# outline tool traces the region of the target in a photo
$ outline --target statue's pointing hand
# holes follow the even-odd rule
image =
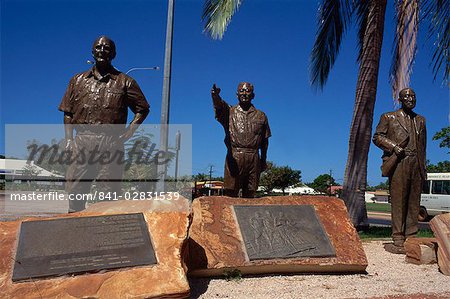
[[[220,88],[216,87],[216,84],[214,83],[211,90],[211,94],[214,95],[219,95],[221,90]]]

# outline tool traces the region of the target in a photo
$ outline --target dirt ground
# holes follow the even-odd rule
[[[279,299],[290,298],[410,298],[450,298],[450,276],[446,276],[439,272],[437,264],[425,265],[416,265],[405,262],[405,256],[392,254],[385,251],[383,247],[383,241],[372,241],[363,243],[368,260],[367,274],[339,275],[272,275],[253,277],[245,277],[229,281],[222,279],[190,279],[192,298],[275,298]]]

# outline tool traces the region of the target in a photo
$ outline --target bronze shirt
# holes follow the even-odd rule
[[[229,125],[231,147],[238,148],[257,149],[261,146],[263,138],[268,139],[271,135],[270,129],[266,115],[262,111],[258,110],[252,105],[248,111],[244,111],[239,105],[237,105],[230,108]]]
[[[149,110],[149,104],[135,80],[125,74],[120,72],[113,68],[110,73],[100,78],[96,77],[93,69],[87,71],[76,75],[72,78],[59,106],[59,110],[73,115],[73,124],[123,124],[127,123],[128,107],[135,113],[142,113]]]
[[[267,117],[264,112],[258,110],[252,105],[248,111],[244,111],[239,105],[236,105],[231,107],[219,97],[214,103],[215,115],[216,119],[223,125],[226,134],[225,141],[227,147],[250,149],[256,150],[260,148],[262,144],[263,138],[268,139],[271,135],[271,133]]]

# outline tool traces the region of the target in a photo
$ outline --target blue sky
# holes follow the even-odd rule
[[[222,176],[225,153],[223,128],[215,120],[209,91],[214,82],[222,89],[222,97],[231,104],[236,104],[235,90],[239,81],[251,81],[255,87],[255,106],[267,114],[272,131],[268,155],[269,160],[301,170],[303,181],[308,182],[331,169],[338,183],[342,183],[347,157],[348,139],[353,108],[357,75],[355,30],[345,36],[340,54],[324,90],[317,92],[309,85],[308,69],[309,57],[314,40],[318,1],[245,1],[234,18],[222,41],[213,41],[202,33],[201,13],[203,1],[177,0],[175,12],[170,122],[176,124],[192,124],[193,144],[193,173],[207,172],[212,164],[215,176]],[[113,63],[118,69],[125,71],[132,67],[163,66],[167,5],[163,0],[81,1],[1,0],[1,107],[0,152],[4,152],[4,124],[62,124],[62,113],[56,109],[72,75],[90,68],[85,61],[91,58],[91,45],[97,36],[107,34],[117,43],[117,56]],[[432,51],[426,44],[426,30],[420,33],[418,53],[411,81],[417,95],[417,112],[426,117],[428,132],[428,158],[433,164],[448,158],[446,151],[438,147],[438,142],[431,140],[432,134],[449,124],[449,90],[438,81],[434,83],[430,65]],[[388,1],[383,49],[374,118],[374,129],[381,114],[394,109],[388,78],[394,29],[392,1]],[[131,74],[138,82],[150,102],[151,112],[145,123],[159,123],[163,75],[161,71],[135,71]],[[380,176],[381,150],[372,145],[369,153],[368,182],[373,185],[385,180]]]

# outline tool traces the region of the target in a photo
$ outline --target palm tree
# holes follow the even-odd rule
[[[311,79],[312,85],[323,88],[337,56],[343,31],[345,31],[353,13],[355,14],[359,28],[359,70],[352,123],[350,132],[348,158],[344,178],[343,197],[348,209],[350,217],[354,225],[358,227],[363,227],[368,225],[364,195],[367,184],[367,163],[371,137],[374,107],[376,96],[379,64],[380,60],[384,26],[384,18],[386,7],[386,0],[372,0],[350,1],[324,0],[321,6],[319,18],[319,26],[314,47],[311,56]],[[423,17],[431,16],[430,33],[439,33],[435,55],[433,57],[434,63],[435,79],[446,57],[446,68],[444,72],[444,81],[448,80],[448,16],[447,16],[449,1],[445,0],[427,1],[408,0],[404,1],[396,1],[396,19],[397,23],[394,52],[390,75],[393,96],[394,100],[400,90],[408,86],[413,62],[415,57],[419,19],[419,6],[423,5],[426,12]]]
[[[354,109],[350,133],[348,157],[344,178],[343,191],[342,196],[346,204],[352,223],[358,227],[368,226],[367,214],[364,197],[367,181],[367,163],[371,137],[374,107],[376,96],[379,66],[382,45],[386,4],[386,0],[376,0],[372,1],[361,1],[356,8],[359,24],[360,49],[358,58],[359,68]],[[345,29],[350,16],[349,6],[343,7],[347,12],[339,25],[339,13],[336,8],[342,11],[342,7],[329,3],[334,1],[327,1],[321,11],[321,16],[334,15],[330,21],[323,22],[324,26],[320,26],[315,44],[313,49],[311,62],[312,66],[311,72],[313,85],[318,83],[321,88],[325,82],[339,49],[341,36],[333,36],[332,30],[336,29],[341,34]],[[326,70],[319,65],[322,58],[328,65]],[[327,45],[334,39],[336,39],[331,48]],[[330,55],[330,50],[333,55],[332,59],[325,58]],[[325,33],[327,39],[322,38]]]
[[[333,66],[338,54],[343,34],[350,24],[352,17],[356,15],[356,19],[359,29],[359,54],[357,59],[359,63],[359,69],[354,110],[350,134],[348,158],[345,172],[343,196],[353,224],[358,227],[363,227],[368,225],[364,195],[367,183],[367,161],[371,138],[374,107],[376,96],[379,65],[381,53],[386,5],[386,0],[322,0],[319,12],[318,29],[315,42],[311,56],[311,85],[322,89],[326,82],[330,71]],[[416,50],[416,42],[419,20],[419,5],[424,8],[424,19],[430,19],[429,32],[430,36],[437,36],[435,43],[436,48],[433,58],[435,78],[444,65],[444,82],[448,81],[449,66],[450,64],[448,52],[449,39],[449,26],[448,15],[450,0],[396,0],[396,14],[397,26],[394,55],[390,78],[394,96],[403,88],[409,84],[410,73]],[[204,31],[214,39],[221,39],[234,14],[242,4],[242,0],[205,0],[202,20],[206,20]]]
[[[202,19],[204,21],[206,20],[204,30],[211,38],[216,39],[222,39],[225,32],[233,16],[238,10],[243,0],[205,0]]]
[[[415,55],[415,37],[419,20],[419,6],[423,12],[422,21],[428,21],[429,38],[434,38],[433,44],[435,48],[432,60],[434,75],[434,80],[441,71],[443,71],[443,82],[448,84],[448,77],[450,70],[449,49],[450,35],[449,18],[450,0],[394,0],[396,4],[397,17],[396,47],[393,66],[391,70],[391,80],[402,76],[394,75],[402,70],[396,62],[404,61],[402,66],[408,66],[406,73],[410,74],[410,63],[405,63],[405,61],[413,61],[414,56],[406,55],[408,50]],[[318,30],[316,41],[322,40],[322,44],[326,46],[324,53],[324,60],[318,62],[322,64],[320,77],[312,76],[312,85],[318,84],[322,88],[334,63],[339,50],[340,43],[343,33],[347,28],[347,24],[350,20],[352,14],[356,12],[359,25],[360,47],[367,21],[369,4],[372,0],[323,0],[320,9],[321,13],[319,17],[319,28],[326,28],[321,23],[332,25],[335,32]],[[214,39],[222,39],[224,34],[234,15],[239,9],[244,0],[205,0],[203,10],[202,20],[205,21],[204,32]],[[325,55],[326,48],[329,52]],[[406,43],[402,42],[410,40]]]

